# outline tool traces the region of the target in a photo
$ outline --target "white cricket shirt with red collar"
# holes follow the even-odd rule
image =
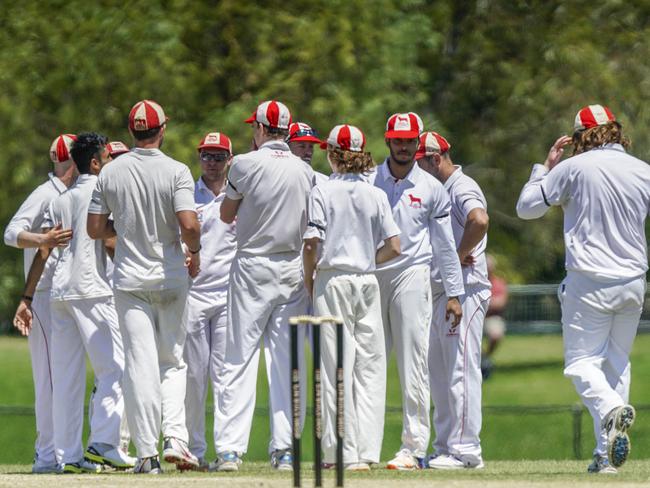
[[[401,255],[377,267],[379,273],[383,270],[405,269],[411,266],[431,263],[433,247],[439,263],[447,296],[458,296],[464,293],[462,275],[450,222],[451,207],[449,197],[442,184],[415,164],[404,179],[396,179],[390,172],[387,159],[369,177],[370,183],[381,189],[386,193],[395,221],[400,229]]]
[[[454,238],[457,246],[461,243],[469,213],[476,208],[487,210],[487,202],[478,184],[470,177],[463,173],[461,166],[455,165],[455,170],[443,185],[449,195],[451,203],[450,215]],[[489,288],[490,284],[487,274],[487,265],[485,252],[487,244],[487,234],[470,253],[475,258],[475,264],[471,266],[462,266],[464,283],[466,287]],[[435,254],[431,266],[432,288],[435,294],[437,288],[442,288],[442,281]]]

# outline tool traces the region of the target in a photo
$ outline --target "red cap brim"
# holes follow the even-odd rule
[[[109,152],[110,156],[113,158],[114,158],[120,155],[125,154],[131,151],[127,150],[123,150],[121,151]]]
[[[313,136],[307,135],[308,136],[303,136],[292,138],[289,139],[288,142],[310,142],[316,144],[322,144],[323,141]]]
[[[256,121],[256,112],[252,112],[254,113],[247,119],[243,122],[251,124]]]
[[[418,138],[420,134],[416,131],[397,131],[393,130],[395,131],[389,131],[385,132],[385,138],[400,138],[407,139]]]

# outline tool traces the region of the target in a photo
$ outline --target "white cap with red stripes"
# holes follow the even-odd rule
[[[145,131],[157,128],[165,124],[168,120],[161,106],[153,100],[143,100],[136,103],[131,110],[129,114],[129,129],[136,131]]]
[[[129,147],[121,141],[111,141],[106,146],[112,158],[114,158],[122,154],[126,153],[130,151]]]
[[[386,126],[385,138],[418,138],[424,129],[424,126],[422,120],[418,114],[411,112],[407,113],[401,113],[393,114],[388,120]]]
[[[71,159],[70,150],[74,141],[78,138],[73,134],[62,134],[55,138],[50,147],[50,157],[53,163],[63,163],[68,161]]]
[[[600,125],[604,125],[611,121],[616,121],[615,117],[608,107],[602,106],[597,104],[595,105],[590,105],[582,108],[577,114],[575,118],[574,129],[577,130],[583,130],[592,128]]]
[[[366,141],[365,136],[361,130],[356,127],[351,125],[344,124],[335,126],[330,132],[326,142],[321,143],[321,148],[326,149],[328,145],[346,151],[359,152],[363,152]]]
[[[274,100],[270,100],[259,104],[256,110],[245,122],[250,123],[257,122],[271,128],[288,129],[292,121],[291,114],[288,108],[282,103]]]
[[[198,148],[199,151],[203,149],[221,149],[226,150],[232,155],[232,144],[230,138],[224,134],[217,132],[213,132],[205,135],[203,139],[200,142]]]
[[[436,132],[431,131],[429,132],[424,132],[419,139],[419,146],[415,156],[415,160],[426,156],[430,156],[435,153],[443,154],[451,148],[451,146],[445,138]]]

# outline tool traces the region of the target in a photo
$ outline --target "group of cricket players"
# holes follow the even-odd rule
[[[152,474],[162,473],[158,441],[163,438],[162,458],[182,470],[238,471],[248,447],[255,406],[259,357],[263,343],[269,389],[270,461],[275,470],[293,469],[289,318],[308,314],[339,317],[344,324],[344,461],[346,470],[367,471],[380,462],[385,418],[387,359],[394,349],[399,376],[403,417],[400,449],[386,465],[387,469],[484,469],[481,447],[481,346],[483,323],[491,295],[486,263],[488,219],[486,200],[478,184],[451,160],[451,144],[440,134],[425,130],[421,117],[410,111],[389,116],[384,135],[388,157],[376,166],[359,127],[337,124],[323,141],[307,123],[293,122],[289,109],[280,101],[263,101],[246,121],[252,128],[252,151],[234,156],[231,139],[220,131],[207,133],[196,146],[202,174],[195,183],[188,167],[161,152],[168,119],[158,103],[142,99],[128,114],[132,147],[94,132],[59,135],[49,149],[54,168],[47,181],[33,191],[5,229],[5,244],[25,249],[26,284],[13,323],[29,341],[34,379],[37,438],[32,473],[97,473],[108,467]],[[594,420],[596,446],[588,472],[608,474],[624,463],[630,450],[628,431],[636,415],[629,403],[630,353],[643,305],[648,267],[644,223],[650,209],[650,166],[626,153],[629,142],[609,108],[593,104],[578,111],[572,136],[559,137],[543,164],[535,165],[516,206],[521,219],[540,218],[553,206],[563,207],[567,275],[557,293],[562,306],[565,370]],[[335,330],[322,327],[323,466],[333,467],[336,449]],[[209,386],[213,392],[215,461],[206,459],[205,406]],[[88,415],[90,434],[85,450],[82,441],[87,356],[96,378]],[[325,150],[331,170],[329,177],[311,169],[314,147]],[[302,425],[306,414],[304,348],[300,348]],[[563,149],[571,144],[575,155],[562,161]],[[300,339],[309,345],[309,330],[299,328]],[[429,450],[432,422],[436,438]],[[137,457],[128,453],[132,441]]]

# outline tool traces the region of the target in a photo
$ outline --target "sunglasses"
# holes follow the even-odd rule
[[[202,152],[199,156],[201,161],[204,162],[212,162],[210,161],[219,162],[224,162],[228,160],[229,159],[229,155],[228,154],[220,153],[216,154],[204,152]]]

